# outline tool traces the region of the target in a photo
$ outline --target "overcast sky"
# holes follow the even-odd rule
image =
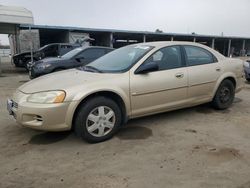
[[[84,27],[97,28],[121,29],[128,30],[154,31],[158,28],[164,32],[181,33],[189,33],[194,32],[198,34],[204,34],[221,35],[222,31],[224,35],[237,36],[241,36],[250,37],[250,15],[249,11],[250,5],[250,0],[0,0],[0,4],[5,5],[13,5],[25,7],[33,12],[35,24]],[[3,43],[3,39],[0,39]]]

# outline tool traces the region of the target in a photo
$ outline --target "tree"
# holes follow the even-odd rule
[[[159,29],[156,29],[155,32],[158,33],[163,33],[163,31]]]

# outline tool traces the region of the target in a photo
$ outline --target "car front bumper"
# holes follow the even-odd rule
[[[28,127],[34,129],[48,131],[62,131],[71,129],[73,114],[75,108],[77,104],[75,101],[71,102],[67,102],[55,104],[43,104],[33,103],[27,102],[27,97],[30,95],[18,91],[14,94],[13,99],[8,99],[7,104],[7,108],[10,114],[15,118],[17,123],[25,127]]]
[[[29,76],[31,79],[47,74],[42,70],[41,70],[30,67],[29,72]]]

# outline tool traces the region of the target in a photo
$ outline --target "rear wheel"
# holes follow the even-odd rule
[[[222,110],[227,108],[230,107],[234,100],[235,94],[235,87],[232,81],[225,79],[227,80],[222,81],[222,82],[219,87],[216,93],[212,102],[212,105],[217,109],[218,109]]]
[[[74,123],[74,130],[77,135],[81,137],[88,142],[92,143],[101,142],[111,138],[117,131],[121,124],[121,111],[118,105],[112,100],[108,98],[104,97],[96,97],[87,101],[81,105],[76,115]]]

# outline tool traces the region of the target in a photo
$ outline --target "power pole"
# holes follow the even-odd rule
[[[33,62],[33,41],[31,40],[33,40],[31,31],[31,27],[29,27],[30,37],[30,43],[31,57],[31,62]]]
[[[0,57],[0,77],[2,73],[1,62],[1,55]],[[1,40],[0,42],[0,47],[1,45]]]

